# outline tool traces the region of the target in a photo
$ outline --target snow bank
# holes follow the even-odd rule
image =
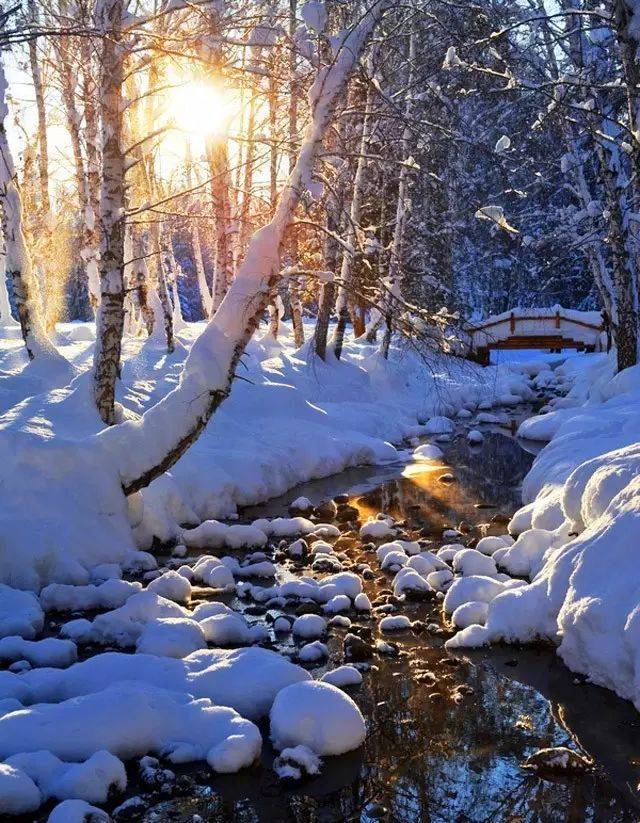
[[[539,637],[557,642],[559,655],[572,670],[585,674],[592,682],[610,688],[640,708],[640,588],[637,571],[640,528],[640,421],[637,411],[640,406],[640,366],[613,376],[613,358],[597,354],[589,358],[571,358],[554,371],[557,378],[573,385],[562,403],[550,403],[551,412],[533,420],[520,431],[530,436],[553,438],[536,459],[523,484],[523,500],[527,504],[511,521],[509,529],[520,535],[512,545],[498,548],[492,557],[510,573],[527,577],[531,583],[481,598],[476,590],[457,594],[465,578],[454,582],[444,601],[448,610],[473,600],[489,602],[484,626],[472,623],[447,642],[449,648],[478,645],[495,641],[528,642]],[[591,364],[580,371],[576,363]]]

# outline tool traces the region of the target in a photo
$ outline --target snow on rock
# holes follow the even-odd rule
[[[90,584],[80,586],[67,584],[51,584],[43,588],[40,594],[40,603],[45,612],[56,611],[83,611],[105,609],[116,609],[123,605],[132,595],[142,591],[142,584],[138,582],[129,582],[118,579],[109,579],[98,585]]]
[[[160,618],[183,617],[189,616],[188,611],[179,605],[152,592],[144,591],[132,596],[119,608],[97,616],[92,622],[84,619],[73,620],[65,624],[60,631],[63,635],[80,643],[93,643],[103,645],[116,645],[122,647],[134,647],[146,625]]]
[[[467,434],[467,440],[470,444],[474,445],[478,445],[484,442],[484,435],[479,431],[475,429],[471,429]]]
[[[444,455],[443,451],[437,446],[433,444],[423,444],[414,449],[412,456],[413,460],[418,461],[430,461],[442,459]]]
[[[320,758],[312,751],[307,747],[303,745],[285,748],[281,751],[278,757],[274,759],[273,769],[280,779],[299,780],[305,775],[310,776],[320,773]]]
[[[5,763],[0,763],[0,813],[8,815],[26,814],[37,810],[43,801],[39,789],[32,779],[21,770]]]
[[[534,577],[542,567],[546,554],[554,545],[559,536],[543,529],[530,529],[521,533],[513,545],[500,555],[500,565],[513,575],[520,576]]]
[[[150,582],[146,589],[155,593],[160,596],[177,603],[186,604],[191,600],[192,587],[189,581],[183,576],[174,571],[170,570]]]
[[[110,791],[123,792],[127,785],[127,778],[123,762],[106,750],[97,751],[82,763],[66,763],[48,750],[17,753],[8,758],[5,763],[21,771],[34,781],[42,796],[43,801],[53,798],[58,800],[77,799],[92,803],[103,803],[107,801]]]
[[[208,642],[215,646],[222,647],[238,645],[248,645],[266,640],[268,636],[268,631],[265,626],[260,625],[250,626],[241,614],[231,612],[211,616],[204,619],[199,624]]]
[[[254,525],[242,525],[238,524],[228,525],[215,520],[206,520],[195,528],[182,531],[180,537],[183,543],[189,548],[203,549],[208,548],[226,548],[237,549],[247,547],[261,547],[267,544],[267,537],[264,531]]]
[[[326,659],[329,655],[328,647],[323,643],[318,640],[302,645],[297,658],[302,662],[307,663],[311,663]]]
[[[341,594],[335,596],[325,604],[322,607],[322,611],[327,614],[333,614],[333,615],[350,610],[353,604],[348,596]]]
[[[347,664],[327,672],[322,676],[321,681],[328,683],[339,688],[343,688],[348,686],[361,685],[363,678],[359,670],[354,666]]]
[[[282,688],[296,682],[309,679],[310,674],[274,651],[255,647],[235,650],[208,649],[195,652],[181,660],[142,654],[133,655],[115,652],[99,654],[65,669],[35,669],[19,675],[4,673],[4,678],[0,678],[0,699],[14,697],[24,704],[57,702],[92,693],[125,680],[145,685],[160,684],[172,692],[210,698],[216,705],[232,707],[244,717],[256,719],[268,714],[275,695]]]
[[[193,568],[193,576],[195,581],[202,583],[214,589],[227,590],[233,590],[235,586],[235,582],[232,571],[219,558],[208,555],[204,555],[198,559]]]
[[[323,636],[326,632],[326,622],[321,616],[313,614],[308,614],[297,617],[293,624],[293,634],[304,639],[315,639]]]
[[[266,536],[271,536],[280,538],[308,534],[314,532],[318,526],[303,516],[295,516],[297,517],[286,518],[280,517],[269,520],[265,518],[259,519],[253,522],[251,527],[263,533],[266,543]]]
[[[486,555],[493,555],[495,551],[510,545],[503,536],[487,536],[480,539],[476,545],[476,550]]]
[[[431,435],[450,434],[455,431],[455,425],[453,421],[447,417],[441,416],[434,416],[429,419],[425,425],[424,432]]]
[[[411,568],[405,568],[399,571],[394,580],[394,595],[399,596],[408,594],[413,595],[431,592],[432,588],[425,578],[417,571]]]
[[[44,623],[44,614],[37,597],[30,592],[14,589],[0,582],[0,637],[18,635],[26,639],[32,639],[42,630]]]
[[[281,750],[303,744],[318,756],[339,755],[357,748],[364,742],[366,731],[363,717],[353,700],[338,688],[325,682],[311,681],[292,685],[280,691],[275,698],[270,714],[271,739],[276,749]]]
[[[41,667],[65,667],[77,662],[77,646],[73,641],[54,638],[46,638],[36,641],[26,640],[19,636],[8,636],[0,639],[0,660],[5,661],[27,660],[32,666]]]
[[[459,573],[464,576],[473,575],[477,575],[494,576],[497,572],[496,564],[492,557],[472,548],[465,548],[455,554],[452,561],[453,571]]]
[[[411,626],[411,622],[409,618],[403,615],[397,615],[393,616],[388,616],[383,618],[380,622],[379,627],[382,632],[388,633],[408,630]]]
[[[208,758],[208,754],[224,741],[241,749],[243,765],[256,758],[261,748],[261,736],[256,726],[232,709],[215,705],[207,698],[195,699],[189,695],[130,680],[107,686],[99,691],[55,704],[41,703],[0,717],[0,757],[6,758],[14,754],[47,750],[61,759],[75,761],[84,760],[105,749],[123,760],[153,752],[162,754],[173,762],[186,762]]]
[[[371,520],[361,526],[359,533],[361,539],[382,539],[394,536],[395,531],[392,525],[383,520]]]
[[[505,585],[493,578],[479,575],[471,575],[457,578],[448,590],[443,603],[445,612],[451,613],[466,602],[477,601],[488,603],[505,589]]]
[[[147,624],[138,638],[136,644],[136,653],[177,658],[185,657],[193,652],[206,647],[207,639],[203,625],[187,618],[161,618]]]
[[[72,799],[74,800],[66,800],[56,806],[47,819],[47,823],[108,823],[111,819],[109,815],[101,809],[82,800]]]
[[[450,620],[456,628],[463,629],[474,624],[484,625],[488,611],[488,603],[477,601],[469,601],[458,607],[454,610]]]

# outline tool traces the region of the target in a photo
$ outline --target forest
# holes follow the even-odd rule
[[[7,0],[0,10],[0,817],[21,821],[333,821],[636,820],[640,812],[640,745],[634,732],[640,707],[640,340],[640,1],[616,0]]]

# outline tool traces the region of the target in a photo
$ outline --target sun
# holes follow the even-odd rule
[[[202,137],[221,135],[227,133],[232,121],[237,114],[237,101],[229,90],[220,84],[210,82],[188,81],[177,86],[170,92],[167,109],[177,129]]]

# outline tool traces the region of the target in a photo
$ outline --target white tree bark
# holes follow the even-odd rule
[[[21,330],[29,360],[45,357],[62,361],[64,360],[48,337],[40,311],[37,287],[31,258],[26,242],[23,227],[22,203],[13,159],[5,130],[5,120],[8,114],[6,99],[7,84],[3,65],[0,60],[0,206],[2,213],[2,226],[5,243],[5,260],[6,274],[11,280]]]
[[[99,101],[101,116],[103,170],[100,205],[101,250],[100,269],[101,301],[97,317],[96,342],[94,361],[94,393],[97,409],[103,421],[108,424],[115,423],[115,390],[120,371],[121,348],[124,325],[124,247],[125,225],[125,156],[122,144],[122,89],[124,78],[124,50],[122,40],[122,22],[128,0],[104,0],[96,8],[96,23],[102,34],[101,72]]]

